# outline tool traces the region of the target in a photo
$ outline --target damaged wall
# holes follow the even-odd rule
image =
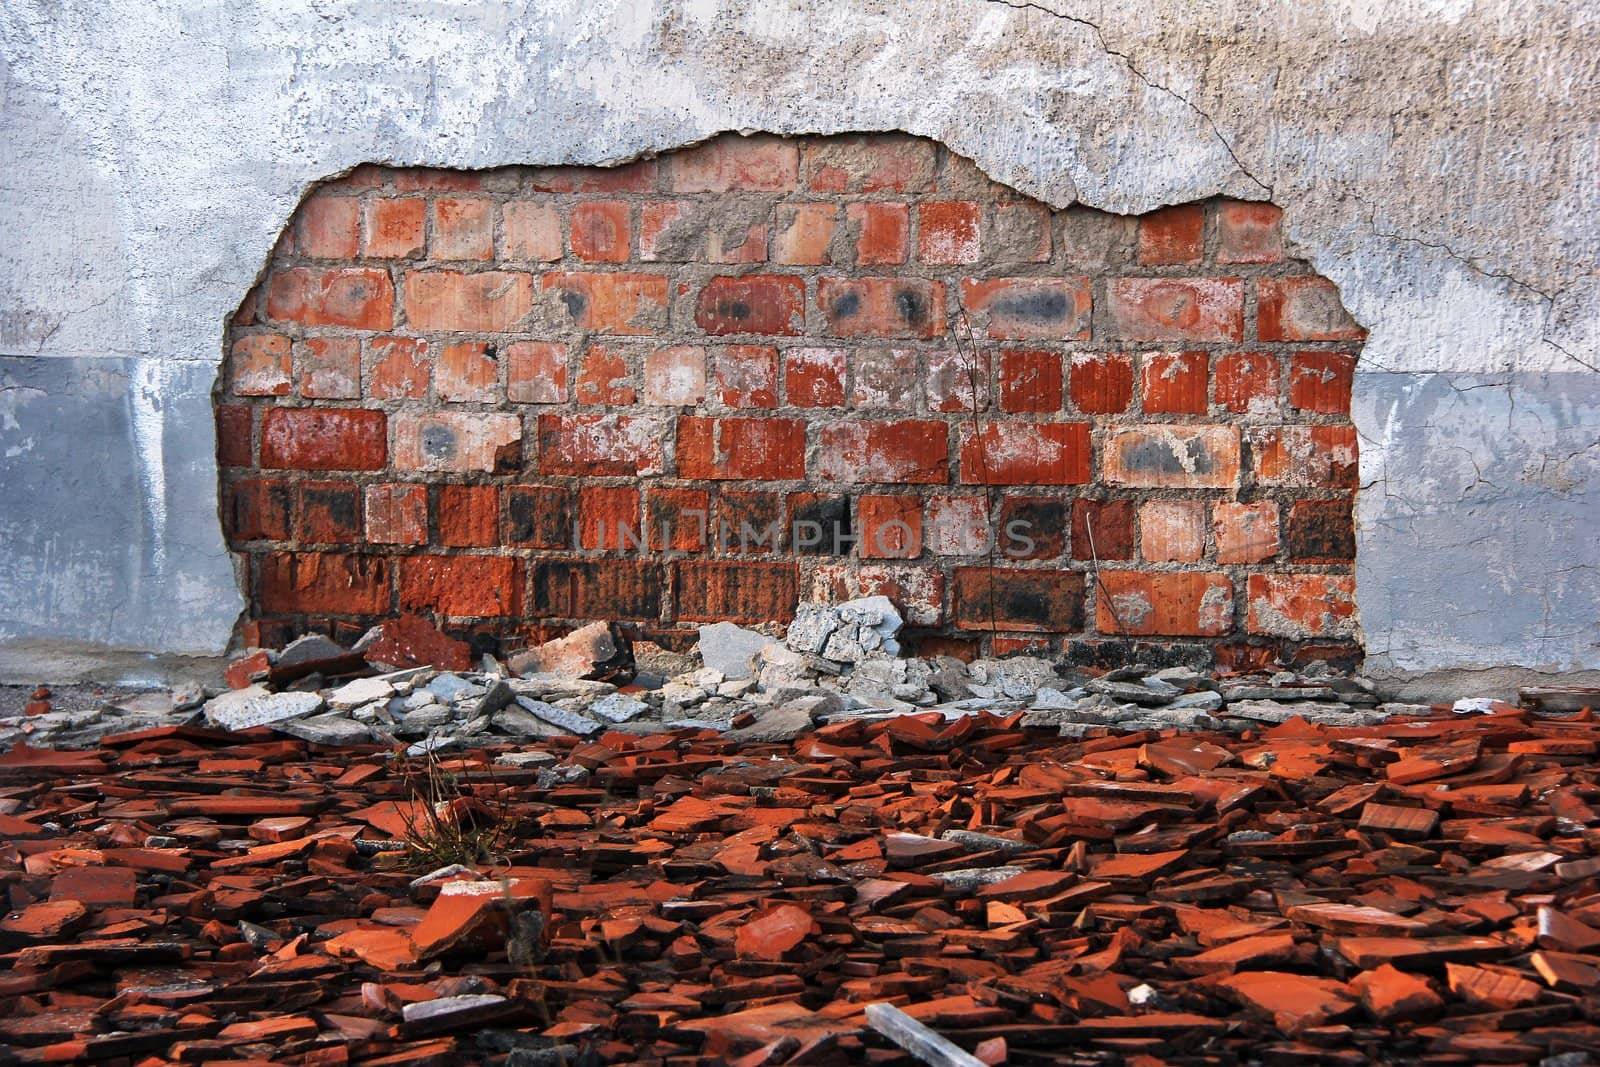
[[[1354,382],[1353,415],[1362,434],[1356,595],[1371,664],[1405,671],[1502,663],[1554,668],[1600,666],[1600,541],[1591,536],[1600,439],[1596,336],[1594,95],[1600,15],[1569,5],[1327,2],[1260,14],[1255,4],[1128,5],[981,0],[775,5],[581,2],[533,5],[315,5],[11,3],[0,16],[6,81],[0,268],[0,638],[199,652],[220,650],[242,604],[218,521],[210,388],[225,325],[308,187],[366,160],[479,169],[505,163],[604,163],[671,149],[730,128],[792,133],[900,129],[940,140],[1000,181],[1046,201],[1131,214],[1220,194],[1283,206],[1290,251],[1334,282],[1370,337]]]
[[[479,172],[366,166],[321,187],[296,211],[264,278],[233,317],[218,409],[224,532],[244,560],[253,644],[276,647],[312,628],[351,640],[394,612],[424,613],[512,647],[600,618],[623,621],[664,645],[687,647],[699,622],[788,622],[796,602],[887,594],[907,616],[911,647],[965,654],[1046,649],[1104,665],[1188,656],[1203,664],[1356,660],[1352,505],[1359,458],[1349,392],[1363,334],[1329,283],[1282,253],[1280,212],[1271,204],[1219,199],[1132,216],[1049,207],[988,179],[971,163],[928,140],[896,134],[790,138],[730,135],[621,167],[508,167]]]

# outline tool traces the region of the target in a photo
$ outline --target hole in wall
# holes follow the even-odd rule
[[[1050,647],[1086,662],[1252,662],[1358,658],[1353,579],[1357,439],[1349,416],[1351,376],[1364,336],[1329,282],[1283,252],[1276,206],[1214,199],[1127,218],[1079,207],[1056,211],[998,183],[935,142],[894,134],[788,139],[731,135],[621,168],[515,167],[473,172],[364,166],[307,196],[229,327],[217,411],[225,536],[242,563],[253,636],[263,644],[315,629],[349,641],[381,617],[418,612],[486,647],[517,647],[597,618],[627,622],[641,637],[684,648],[702,621],[786,622],[798,601],[887,593],[907,616],[912,649],[966,655]]]

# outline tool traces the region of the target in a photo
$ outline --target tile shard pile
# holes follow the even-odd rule
[[[1331,726],[1294,715],[1229,732],[1028,725],[1032,711],[912,712],[831,722],[780,741],[742,740],[709,727],[547,736],[532,747],[489,736],[423,760],[392,746],[291,736],[247,699],[236,731],[174,725],[103,737],[96,748],[70,752],[19,746],[0,757],[0,875],[9,908],[0,920],[0,1044],[15,1063],[542,1064],[844,1064],[908,1062],[865,1012],[885,1002],[987,1063],[1580,1063],[1600,1054],[1595,981],[1600,975],[1600,727],[1587,710],[1560,716],[1502,704]],[[394,845],[418,826],[417,775],[424,764],[456,794],[435,813],[453,825],[500,827],[495,862],[420,874]]]

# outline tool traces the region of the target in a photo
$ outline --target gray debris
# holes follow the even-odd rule
[[[604,728],[602,723],[576,712],[566,710],[545,702],[518,696],[515,703],[540,720],[564,730],[573,735],[585,737],[598,732]]]
[[[260,685],[254,685],[246,688],[231,691],[215,698],[205,705],[205,714],[208,722],[219,728],[238,731],[308,716],[320,711],[324,706],[323,698],[319,694],[296,692],[272,693]]]
[[[743,628],[731,623],[723,622],[699,627],[699,651],[706,667],[718,671],[728,680],[747,680],[755,677],[754,661],[763,648],[777,643],[773,638],[753,630]]]
[[[613,693],[595,702],[588,707],[588,712],[614,723],[627,722],[649,712],[650,706],[645,702],[623,694]]]

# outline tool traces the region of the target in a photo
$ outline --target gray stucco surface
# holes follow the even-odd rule
[[[452,166],[617,162],[735,129],[787,133],[898,129],[939,139],[998,179],[1045,200],[1132,213],[1221,193],[1281,204],[1292,249],[1340,286],[1347,307],[1371,332],[1356,385],[1355,416],[1363,435],[1357,594],[1373,665],[1404,672],[1496,663],[1555,669],[1600,666],[1600,583],[1595,582],[1600,389],[1596,88],[1600,88],[1600,9],[1585,5],[1438,0],[1125,4],[1018,0],[574,0],[453,3],[11,0],[0,11],[0,204],[0,642],[57,641],[189,653],[220,651],[242,606],[217,519],[209,391],[224,326],[304,192],[316,182],[365,161]]]

